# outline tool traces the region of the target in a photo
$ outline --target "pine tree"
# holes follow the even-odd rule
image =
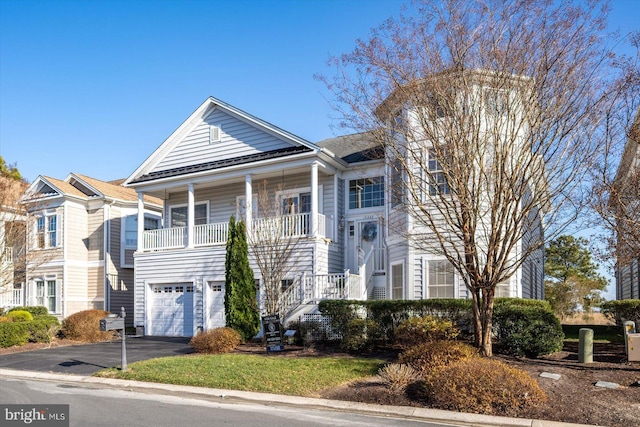
[[[243,221],[236,222],[234,216],[230,218],[226,253],[225,270],[226,274],[225,281],[225,306],[226,324],[238,332],[245,341],[254,337],[259,330],[259,324],[260,320],[253,272],[249,265],[248,250],[245,225]]]
[[[550,242],[545,252],[545,296],[558,316],[563,317],[573,314],[580,306],[589,311],[598,295],[599,291],[603,291],[607,285],[607,279],[598,274],[598,265],[593,262],[590,251],[587,246],[588,242],[583,238],[577,238],[567,235],[563,235]]]

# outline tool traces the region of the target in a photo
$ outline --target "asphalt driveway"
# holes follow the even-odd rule
[[[68,346],[9,354],[0,356],[0,368],[35,371],[52,372],[85,375],[89,375],[102,369],[121,366],[121,341],[118,341]],[[156,337],[127,337],[126,342],[127,363],[154,358],[192,353],[193,349],[188,344],[190,338]]]

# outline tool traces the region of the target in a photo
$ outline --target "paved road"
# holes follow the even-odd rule
[[[158,427],[188,426],[192,427],[229,426],[262,427],[299,426],[310,427],[345,426],[452,427],[453,424],[411,419],[394,414],[369,414],[320,408],[283,406],[242,401],[227,401],[221,398],[215,399],[179,393],[168,395],[149,390],[145,391],[121,389],[115,389],[105,386],[90,384],[67,383],[63,381],[44,381],[24,379],[0,379],[0,404],[45,404],[69,404],[69,426],[111,427],[115,426]],[[0,425],[4,424],[4,411],[0,411]]]
[[[121,342],[117,340],[112,342],[67,346],[4,355],[0,356],[0,367],[4,368],[33,371],[53,372],[86,375],[90,375],[104,368],[119,367],[121,363]],[[192,348],[188,345],[189,338],[149,337],[135,337],[126,339],[127,363],[154,358],[192,353]]]

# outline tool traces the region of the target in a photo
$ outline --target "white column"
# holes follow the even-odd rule
[[[140,192],[138,194],[138,201],[137,206],[138,204],[137,221],[137,250],[140,251],[144,250],[143,238],[144,226],[144,193]]]
[[[195,203],[194,186],[191,182],[188,186],[188,192],[187,231],[187,247],[192,248],[194,245],[194,229],[195,213],[194,215],[195,207],[194,209]]]
[[[247,235],[250,235],[252,230],[252,213],[253,205],[252,207],[253,202],[252,197],[252,178],[250,174],[245,175],[245,223]]]
[[[310,224],[311,232],[313,237],[316,237],[318,233],[318,173],[318,163],[314,162],[311,166],[311,203]]]

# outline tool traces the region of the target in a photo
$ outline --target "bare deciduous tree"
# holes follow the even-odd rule
[[[2,174],[0,178],[0,293],[10,291],[14,284],[23,283],[25,279],[26,253],[26,230],[25,226],[26,214],[24,207],[18,202],[27,185],[24,181]]]
[[[287,309],[294,301],[290,300],[289,296],[293,295],[291,291],[300,284],[300,272],[296,268],[298,257],[302,256],[300,249],[310,230],[309,214],[300,213],[300,201],[288,196],[282,184],[274,191],[269,191],[267,181],[263,181],[257,194],[257,211],[260,217],[255,219],[247,229],[247,238],[251,255],[260,272],[262,281],[261,290],[262,310],[270,315],[278,315],[283,319]]]
[[[567,2],[500,0],[472,1],[449,0],[435,1],[424,0],[414,3],[415,7],[375,28],[367,41],[359,40],[353,51],[329,61],[338,70],[333,78],[320,77],[336,96],[335,107],[345,128],[370,132],[386,150],[389,161],[392,213],[388,221],[397,233],[403,233],[412,247],[447,258],[472,296],[476,343],[485,355],[492,355],[492,315],[496,287],[513,276],[526,261],[541,254],[544,242],[557,236],[576,218],[587,201],[590,170],[603,159],[607,117],[624,87],[620,83],[604,30],[606,22],[606,5],[596,1],[574,6]]]

